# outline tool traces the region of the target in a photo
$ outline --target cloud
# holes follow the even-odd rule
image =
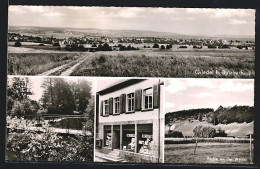
[[[26,9],[31,12],[34,13],[44,13],[48,12],[48,7],[44,6],[46,7],[42,6],[26,6]]]
[[[27,12],[26,11],[23,7],[17,6],[9,6],[9,13],[23,14]]]
[[[212,93],[207,92],[201,92],[203,93],[198,93],[198,94],[194,96],[200,98],[211,97],[212,95]]]
[[[211,80],[211,81],[207,79],[189,79],[191,80],[187,81],[187,85],[191,87],[197,87],[210,88],[214,88],[217,86],[213,83],[215,82]]]
[[[191,14],[206,14],[210,16],[210,17],[219,18],[224,18],[239,17],[243,17],[254,16],[255,10],[249,9],[208,9],[202,8],[204,9],[196,8],[188,8],[187,10],[186,8],[186,13]]]
[[[55,17],[64,16],[64,14],[59,12],[48,12],[50,13],[45,13],[42,15],[50,17]]]
[[[166,102],[165,105],[166,108],[170,108],[175,106],[176,105],[170,102]]]
[[[233,25],[237,25],[248,24],[248,22],[244,20],[232,19],[231,21],[230,19],[228,23]]]
[[[172,8],[154,8],[153,12],[167,14],[172,14],[176,13],[176,9]]]
[[[146,9],[142,8],[135,8],[137,7],[129,8],[124,8],[112,7],[110,8],[108,9],[110,10],[104,10],[100,13],[102,16],[103,17],[107,17],[111,18],[112,17],[129,18],[138,17],[138,18],[143,17],[145,16],[141,15],[140,16],[140,12],[142,12]]]
[[[251,83],[244,84],[240,82],[236,82],[228,81],[229,82],[225,82],[219,85],[219,90],[227,92],[238,92],[253,91],[254,89],[254,85],[255,84]]]
[[[169,85],[166,87],[166,91],[172,93],[176,93],[181,91],[186,90],[186,86],[183,80],[179,79],[173,79],[175,80],[167,81],[167,84],[169,81]]]

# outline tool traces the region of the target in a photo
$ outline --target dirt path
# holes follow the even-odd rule
[[[87,58],[88,60],[88,56],[85,56],[85,59],[84,59],[80,61],[76,64],[62,72],[60,75],[61,76],[68,76],[73,72],[75,68],[82,64]]]
[[[79,62],[77,63],[71,67],[69,67],[68,66],[73,62],[68,63],[63,65],[59,66],[47,71],[37,75],[42,76],[48,76],[56,72],[65,68],[68,67],[68,68],[66,69],[62,72],[61,72],[59,76],[69,76],[77,66],[78,66],[88,58],[89,54],[88,54],[82,58],[84,59],[80,58],[75,61],[72,61],[75,62]]]

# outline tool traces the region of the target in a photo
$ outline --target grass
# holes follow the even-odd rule
[[[79,58],[81,54],[69,53],[25,53],[21,54],[17,53],[9,53],[8,56],[8,74],[11,75],[36,75],[44,72],[51,69],[65,64],[75,60]]]
[[[252,162],[250,162],[250,154],[249,143],[198,143],[198,144],[195,155],[193,154],[194,152],[194,148],[195,144],[165,144],[165,149],[164,153],[165,159],[165,163],[209,163],[232,164],[252,164]]]
[[[191,77],[198,78],[196,77],[219,78],[253,78],[254,76],[255,61],[254,50],[216,50],[210,50],[198,50],[176,51],[164,51],[160,50],[151,52],[141,51],[128,51],[96,52],[94,58],[90,61],[88,60],[80,66],[71,74],[75,76],[108,76],[131,77]],[[195,72],[212,71],[212,74],[201,74]],[[235,72],[227,74],[222,71],[231,72]],[[220,72],[220,74],[215,74],[216,70]],[[243,74],[239,73],[243,70]]]

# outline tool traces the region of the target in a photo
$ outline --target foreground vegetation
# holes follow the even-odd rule
[[[196,152],[194,155],[194,150],[195,144],[165,144],[165,163],[210,163],[233,164],[248,164],[252,163],[250,159],[250,147],[249,143],[198,143],[197,150],[196,148]]]
[[[93,162],[93,136],[83,136],[77,135],[74,137],[66,136],[68,137],[61,136],[56,133],[52,132],[47,123],[44,123],[42,127],[38,129],[42,131],[40,133],[35,130],[30,130],[30,125],[32,121],[21,118],[20,119],[8,117],[7,122],[8,129],[6,145],[6,160],[11,161],[67,161],[76,162],[78,161]],[[18,121],[20,123],[14,123]],[[20,129],[23,128],[23,130]]]
[[[21,53],[23,54],[15,53],[9,53],[8,56],[8,74],[11,75],[36,75],[44,72],[51,69],[79,59],[82,56],[78,53],[79,54],[71,53]]]
[[[121,53],[118,52],[102,53],[97,52],[91,62],[87,61],[77,68],[72,74],[75,76],[104,76],[143,77],[192,77],[223,78],[254,78],[254,70],[255,64],[254,51],[224,51],[196,51],[168,52],[144,52],[132,51]],[[216,73],[217,71],[221,73]]]

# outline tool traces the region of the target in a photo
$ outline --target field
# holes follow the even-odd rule
[[[47,53],[9,53],[8,56],[8,74],[11,75],[35,75],[39,74],[56,67],[69,63],[71,63],[76,60],[81,58],[81,54],[79,53],[51,53],[53,54]]]
[[[203,49],[199,50],[189,49],[175,49],[170,50],[148,49],[143,49],[136,51],[100,51],[92,53],[86,52],[72,52],[55,50],[52,46],[33,46],[28,44],[28,46],[20,48],[9,46],[8,63],[9,63],[8,72],[11,75],[33,75],[40,74],[56,67],[69,63],[78,59],[82,55],[87,53],[91,56],[75,68],[70,75],[75,76],[105,76],[128,77],[168,77],[213,78],[254,78],[255,74],[255,54],[254,50],[222,49]],[[60,72],[54,75],[62,74]]]
[[[254,69],[255,63],[254,50],[233,50],[190,50],[168,51],[155,50],[153,51],[142,50],[138,51],[126,51],[98,52],[94,53],[95,57],[91,62],[87,61],[77,68],[72,74],[75,76],[108,76],[131,77],[187,77],[228,78],[253,78],[255,73]]]
[[[165,149],[164,153],[165,159],[165,163],[209,163],[232,164],[251,164],[250,157],[250,144],[248,143],[198,143],[198,144],[195,155],[194,154],[193,155],[194,151],[195,144],[165,144]]]

